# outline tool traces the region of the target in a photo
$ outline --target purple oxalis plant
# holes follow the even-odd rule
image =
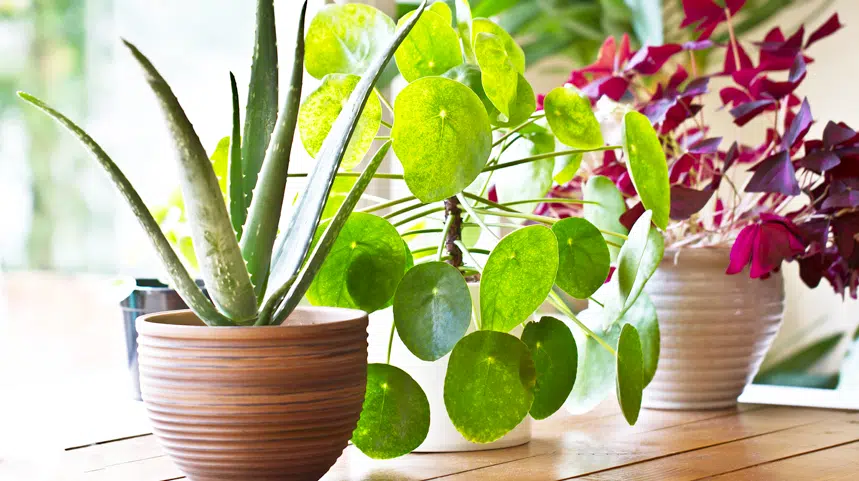
[[[785,261],[798,261],[802,281],[814,288],[825,277],[837,293],[858,297],[859,277],[859,134],[844,123],[828,121],[819,140],[806,138],[814,120],[810,104],[795,94],[813,60],[807,53],[808,48],[843,27],[835,14],[807,36],[804,26],[788,36],[778,26],[767,33],[761,42],[739,42],[732,32],[731,17],[744,6],[745,0],[683,0],[685,17],[679,27],[692,28],[700,35],[692,42],[645,47],[632,52],[628,37],[606,39],[595,63],[572,72],[568,82],[589,97],[594,104],[607,141],[611,143],[612,112],[634,109],[646,115],[655,125],[668,159],[671,188],[671,224],[666,233],[667,246],[732,245],[726,273],[738,274],[748,266],[751,278],[766,278]],[[628,209],[619,220],[629,227],[644,210],[619,152],[607,151],[587,158],[579,175],[567,184],[554,187],[547,197],[580,197],[583,179],[593,174],[610,177],[626,199]],[[702,100],[715,76],[727,85],[718,90],[721,108],[728,109],[743,141],[730,143],[708,135],[710,128],[705,121]],[[703,49],[724,49],[726,58],[719,72],[709,76],[697,72],[694,52]],[[538,206],[536,213],[564,218],[579,213],[580,205],[548,202]],[[754,143],[742,137],[751,121],[768,124],[764,136]],[[711,33],[723,23],[728,27],[730,41],[722,45],[710,40]],[[750,174],[732,176],[744,169]],[[748,179],[740,186],[735,178]]]

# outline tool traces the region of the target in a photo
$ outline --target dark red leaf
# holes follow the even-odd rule
[[[702,33],[699,40],[708,39],[714,28],[727,19],[725,11],[726,6],[732,16],[745,4],[745,0],[726,0],[717,2],[713,0],[682,0],[684,14],[684,19],[680,26],[684,27],[695,25],[695,30]]]
[[[702,95],[708,92],[709,77],[702,77],[691,80],[683,91],[682,95],[683,97],[696,96]]]
[[[645,208],[641,202],[638,202],[636,205],[622,214],[619,219],[619,222],[627,228],[629,231],[632,227],[641,215],[645,212]]]
[[[689,147],[688,150],[690,153],[701,154],[711,154],[716,152],[722,140],[721,136],[712,138],[704,139],[698,142]]]
[[[720,97],[723,105],[730,105],[734,107],[750,102],[754,99],[745,91],[735,87],[726,87],[720,90]]]
[[[626,67],[628,69],[633,69],[642,74],[647,75],[652,75],[658,72],[667,61],[674,55],[682,50],[682,46],[675,44],[667,44],[659,46],[646,46],[637,51],[630,59]]]
[[[626,92],[628,85],[628,80],[622,77],[603,77],[585,86],[582,90],[587,96],[594,99],[598,99],[604,95],[615,101],[619,101]]]
[[[844,192],[830,194],[824,201],[822,205],[822,209],[831,209],[854,208],[859,207],[859,191],[855,190],[848,190]]]
[[[817,173],[821,173],[831,169],[840,164],[841,161],[839,157],[830,151],[825,151],[821,150],[810,153],[803,158],[799,160],[799,165],[802,167]]]
[[[741,70],[753,69],[754,67],[751,59],[740,43],[739,42],[735,45],[731,44],[726,47],[726,55],[722,73],[728,75]],[[735,55],[735,49],[736,47],[736,55]]]
[[[800,188],[796,178],[794,167],[787,152],[783,151],[773,155],[762,161],[754,167],[754,174],[745,188],[746,192],[756,192],[779,193],[790,196],[795,196],[800,194]]]
[[[842,26],[839,20],[838,14],[836,13],[830,17],[827,21],[812,33],[805,45],[806,49],[816,42],[838,31]]]
[[[823,133],[823,145],[827,148],[831,148],[842,144],[854,139],[857,135],[856,132],[843,123],[839,124],[829,121],[825,127]]]
[[[775,106],[775,100],[759,100],[745,103],[731,109],[730,112],[734,119],[735,124],[742,126],[749,122],[761,113]]]
[[[782,147],[788,151],[796,144],[801,141],[807,133],[813,121],[812,115],[810,109],[807,99],[803,99],[802,105],[799,111],[796,115],[791,123],[789,128],[782,139]]]
[[[734,141],[726,154],[722,170],[722,174],[725,174],[727,171],[739,157],[738,153],[739,151],[738,142]]]
[[[838,248],[839,253],[845,258],[849,258],[853,255],[857,242],[857,236],[859,236],[859,212],[854,212],[836,217],[832,220],[832,227],[835,239],[835,243]]]
[[[703,209],[712,196],[715,191],[710,189],[698,190],[674,184],[671,188],[671,193],[670,218],[676,220],[684,220]]]

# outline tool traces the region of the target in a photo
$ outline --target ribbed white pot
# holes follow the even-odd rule
[[[655,377],[644,392],[643,407],[659,409],[714,409],[735,406],[738,397],[757,372],[782,323],[784,307],[784,290],[782,272],[774,273],[768,280],[750,279],[747,270],[737,275],[725,275],[729,259],[729,248],[688,248],[667,252],[660,266],[645,288],[656,307],[661,335],[660,359]]]
[[[525,444],[531,440],[531,419],[528,415],[519,425],[501,439],[492,443],[480,444],[469,442],[458,432],[449,417],[444,402],[444,382],[448,364],[449,354],[434,362],[424,361],[414,356],[395,333],[391,351],[391,364],[402,369],[414,378],[427,395],[430,406],[430,428],[425,440],[414,452],[454,452],[477,451],[510,447]],[[392,309],[387,309],[371,315],[369,340],[370,362],[384,362],[387,351],[387,345],[393,320]],[[479,310],[479,283],[470,283],[469,288],[475,308]],[[521,333],[521,326],[510,333],[518,337]],[[468,333],[474,330],[473,325],[469,328]]]

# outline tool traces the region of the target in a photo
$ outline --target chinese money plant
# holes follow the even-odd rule
[[[200,318],[209,326],[289,325],[289,316],[303,297],[315,304],[375,311],[393,305],[396,329],[406,346],[419,358],[432,362],[451,353],[444,389],[447,414],[466,439],[486,443],[500,438],[526,417],[545,418],[565,404],[586,411],[614,390],[628,422],[638,419],[642,390],[654,373],[659,350],[656,317],[640,293],[662,256],[662,235],[670,214],[668,167],[652,122],[636,111],[625,115],[622,141],[607,145],[588,99],[570,88],[554,92],[545,113],[537,112],[534,92],[523,76],[525,62],[522,50],[504,30],[488,19],[472,18],[466,0],[457,1],[455,12],[442,2],[422,6],[396,23],[382,12],[363,4],[327,5],[306,26],[302,9],[289,90],[279,99],[273,1],[258,0],[254,58],[243,127],[235,81],[231,81],[233,113],[227,159],[226,200],[201,142],[168,85],[142,53],[126,42],[162,106],[177,147],[184,205],[199,269],[213,303],[204,298],[131,184],[93,139],[65,117],[27,93],[20,96],[49,114],[75,134],[106,170],[149,235],[177,291]],[[504,203],[486,198],[492,174],[558,167],[563,175],[575,174],[584,152],[625,151],[631,179],[644,196],[645,211],[630,231],[607,229],[581,218],[558,219],[524,213],[520,207],[540,202],[539,197]],[[430,408],[422,388],[405,372],[387,363],[369,365],[364,411],[352,438],[355,445],[371,457],[390,458],[410,452],[421,444],[429,428]],[[354,209],[372,178],[403,180],[411,196],[379,201],[358,210]],[[391,57],[408,84],[391,103],[373,87]],[[599,319],[580,320],[563,302],[562,293],[585,300],[601,289],[604,306]],[[288,171],[294,131],[316,163],[310,173]],[[498,224],[517,228],[485,251],[462,234],[469,227],[495,236]],[[287,179],[307,177],[307,185],[279,230]],[[576,332],[554,317],[528,321],[547,298],[568,316]],[[383,174],[375,172],[390,149],[396,154],[404,174]],[[480,280],[481,308],[474,314],[466,280]],[[301,100],[303,72],[319,79],[319,86]],[[613,198],[588,203],[594,209],[614,210]],[[409,248],[419,237],[434,241],[430,248]],[[535,225],[503,224],[498,218],[526,220]],[[392,125],[382,120],[383,106],[393,114]],[[520,338],[508,333],[524,323]],[[606,285],[612,262],[618,271]],[[510,159],[510,153],[525,150],[525,156]],[[365,161],[375,142],[382,144]],[[478,330],[465,336],[471,322]]]

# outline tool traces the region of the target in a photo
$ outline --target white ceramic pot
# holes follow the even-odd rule
[[[748,278],[748,271],[735,275],[724,274],[729,262],[729,248],[688,248],[667,252],[658,269],[645,288],[656,307],[661,335],[661,349],[657,372],[653,380],[644,392],[643,407],[659,409],[714,409],[735,406],[738,397],[757,372],[782,323],[784,307],[784,289],[781,271],[766,280]]]
[[[453,452],[476,451],[510,447],[525,444],[531,440],[531,419],[528,415],[519,425],[501,439],[492,443],[480,444],[469,442],[458,432],[448,417],[443,397],[445,377],[450,354],[434,362],[426,362],[414,356],[395,334],[391,352],[391,364],[404,370],[422,387],[428,398],[431,416],[429,432],[424,442],[414,452]],[[392,309],[387,309],[371,315],[369,340],[370,362],[385,362],[390,331],[393,321]],[[479,310],[479,283],[470,283],[469,287],[475,308]],[[510,333],[518,337],[523,329],[519,327]],[[473,325],[467,332],[473,332]]]

